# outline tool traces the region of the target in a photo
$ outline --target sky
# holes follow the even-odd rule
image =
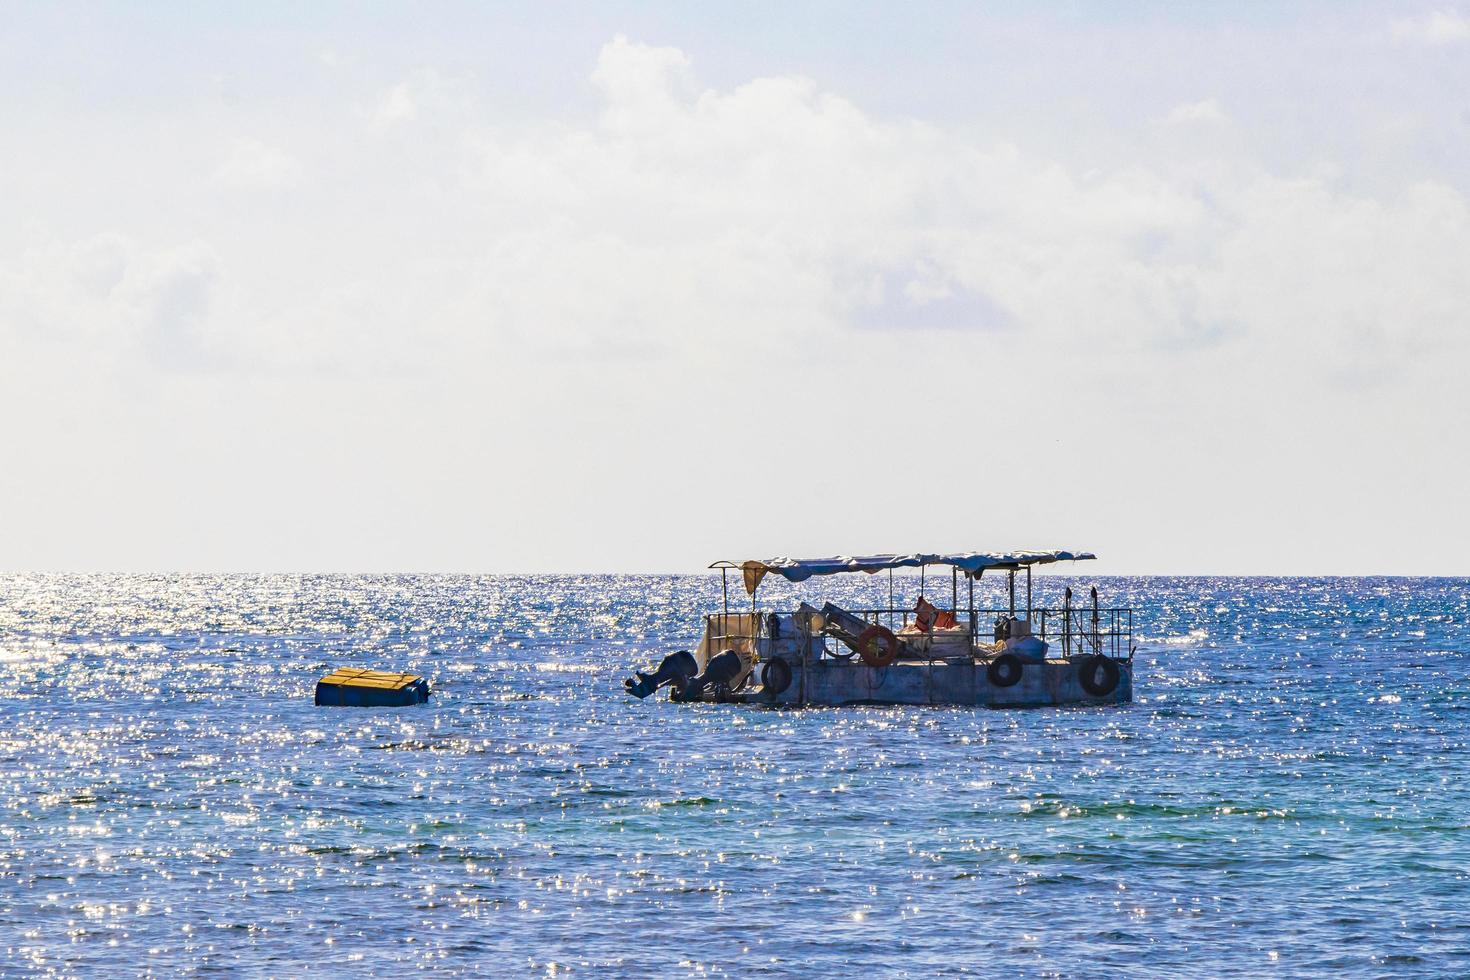
[[[685,572],[728,558],[1027,548],[1093,550],[1096,573],[1470,575],[1470,4],[538,3],[515,4],[5,4],[0,61],[0,570],[147,571]]]

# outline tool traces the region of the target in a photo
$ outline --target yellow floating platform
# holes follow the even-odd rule
[[[339,668],[317,682],[315,696],[315,705],[344,706],[405,706],[427,702],[431,693],[426,679],[413,674],[384,672],[360,668]]]

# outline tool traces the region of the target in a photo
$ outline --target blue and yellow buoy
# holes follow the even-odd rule
[[[339,668],[317,682],[315,696],[315,705],[341,706],[394,707],[425,703],[430,695],[430,689],[426,679],[413,674],[384,672],[358,668]]]

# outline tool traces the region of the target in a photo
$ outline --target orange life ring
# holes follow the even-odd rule
[[[861,633],[857,642],[859,655],[869,667],[880,668],[888,666],[896,659],[898,652],[898,642],[893,632],[880,624],[872,624]],[[880,643],[883,649],[879,652]]]

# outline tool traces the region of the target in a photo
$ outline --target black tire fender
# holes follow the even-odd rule
[[[762,674],[762,683],[765,693],[773,697],[778,696],[788,689],[793,679],[793,672],[791,666],[786,660],[777,658],[769,661],[765,664]]]
[[[1098,654],[1085,658],[1078,667],[1078,674],[1080,683],[1086,693],[1094,697],[1104,697],[1112,693],[1119,684],[1120,672],[1118,665],[1109,657]]]
[[[1003,688],[1013,686],[1021,680],[1024,670],[1024,664],[1016,655],[1009,653],[1004,653],[990,661],[987,667],[987,677],[993,686]]]

